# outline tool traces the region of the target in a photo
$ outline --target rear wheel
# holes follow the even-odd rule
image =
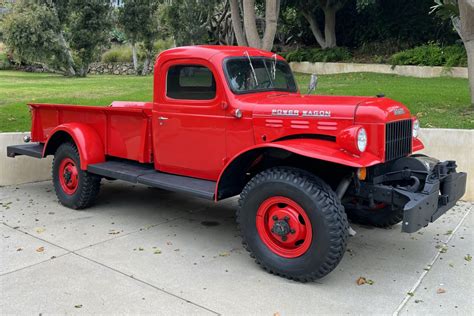
[[[358,207],[351,205],[346,206],[347,215],[350,221],[358,224],[382,228],[386,228],[390,227],[399,223],[403,220],[403,209],[396,209],[392,210],[392,207],[383,203],[379,203],[372,207],[362,205]]]
[[[245,187],[240,198],[237,219],[245,247],[262,267],[269,272],[302,282],[313,281],[326,275],[334,269],[340,261],[345,251],[348,234],[348,226],[346,214],[339,200],[331,188],[319,178],[305,171],[293,168],[279,167],[266,170],[255,176]]]
[[[74,209],[82,209],[88,207],[93,203],[99,191],[101,178],[100,177],[80,169],[80,157],[76,146],[71,143],[64,143],[58,147],[54,156],[52,171],[53,182],[56,194],[61,204]]]

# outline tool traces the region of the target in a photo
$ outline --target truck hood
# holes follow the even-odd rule
[[[329,96],[292,94],[272,92],[265,94],[251,94],[239,97],[240,101],[248,105],[252,104],[252,112],[254,118],[260,117],[301,118],[312,119],[352,120],[352,124],[373,123],[384,123],[388,121],[410,118],[410,114],[407,108],[399,102],[383,97],[349,96]]]

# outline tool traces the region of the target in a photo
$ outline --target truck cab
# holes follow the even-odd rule
[[[311,281],[325,276],[335,268],[345,252],[349,231],[349,221],[379,227],[387,227],[401,223],[401,231],[409,233],[417,231],[435,220],[455,205],[465,192],[466,174],[456,171],[455,161],[442,161],[414,153],[424,148],[418,136],[419,123],[405,105],[383,96],[364,97],[308,95],[301,93],[288,63],[278,54],[247,47],[223,46],[194,46],[169,49],[158,56],[154,67],[153,98],[150,102],[113,102],[110,106],[96,107],[56,104],[29,104],[32,115],[31,144],[8,146],[7,156],[27,155],[38,158],[54,155],[53,182],[58,198],[63,205],[76,209],[86,208],[92,205],[98,194],[102,178],[115,179],[181,192],[217,201],[240,195],[237,219],[245,247],[267,271],[298,281]]]

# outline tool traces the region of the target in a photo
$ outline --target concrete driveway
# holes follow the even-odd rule
[[[97,205],[83,211],[75,211],[59,206],[50,181],[0,188],[1,239],[0,268],[0,313],[42,314],[47,313],[157,313],[190,314],[335,314],[471,314],[474,306],[472,299],[474,279],[471,257],[474,253],[472,203],[461,203],[435,223],[415,234],[401,234],[399,225],[390,230],[374,229],[353,225],[358,235],[350,238],[346,255],[340,265],[328,276],[314,283],[301,284],[271,275],[260,269],[243,249],[234,221],[235,198],[216,204],[175,193],[117,182],[104,181]],[[374,284],[357,285],[356,280],[362,276]]]

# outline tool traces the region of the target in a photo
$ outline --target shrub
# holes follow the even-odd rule
[[[457,45],[448,46],[444,47],[436,43],[430,43],[425,45],[402,51],[391,56],[390,60],[391,66],[402,65],[436,66],[454,67],[459,66],[463,67],[467,66],[467,56],[463,46]]]
[[[11,66],[11,65],[6,52],[0,49],[0,70],[5,70],[10,68]]]
[[[132,48],[129,46],[116,46],[102,54],[101,61],[104,63],[127,62],[132,62]]]
[[[347,61],[351,59],[352,55],[348,49],[344,47],[337,47],[333,48],[323,49],[318,48],[306,49],[300,49],[280,54],[289,62],[299,62],[303,61],[314,62],[330,62]]]
[[[171,39],[160,40],[162,39],[155,41],[154,45],[154,53],[157,54],[161,53],[161,52],[170,48],[174,47],[174,41]]]
[[[133,62],[132,50],[131,46],[127,45],[116,45],[102,54],[101,61],[104,63],[127,62]],[[173,42],[170,38],[166,40],[157,40],[154,44],[153,54],[155,55],[166,49],[173,47]],[[143,61],[146,55],[144,49],[141,45],[137,45],[137,56],[138,60]]]

